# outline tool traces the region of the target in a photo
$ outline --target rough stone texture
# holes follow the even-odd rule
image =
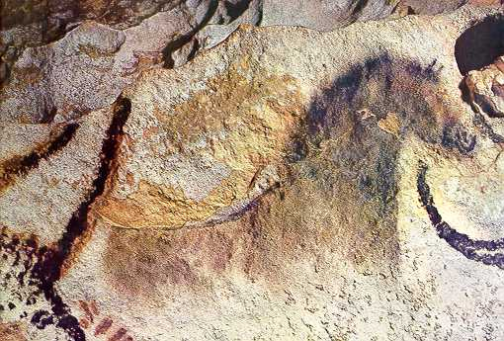
[[[477,70],[469,72],[466,83],[471,95],[471,101],[478,105],[480,110],[489,116],[494,117],[504,117],[504,57],[500,57],[495,63],[486,68],[481,71]]]
[[[0,97],[3,103],[0,113],[1,121],[32,123],[60,121],[67,121],[93,110],[101,109],[110,105],[115,101],[125,86],[131,83],[140,71],[151,66],[163,64],[163,52],[169,42],[190,31],[205,19],[207,7],[201,5],[193,8],[191,13],[177,9],[154,15],[136,26],[120,31],[95,22],[86,22],[71,31],[61,39],[49,45],[26,49],[12,68],[9,80]],[[171,50],[164,53],[170,54]]]
[[[463,2],[315,1],[308,12],[306,2],[269,1],[114,2],[108,11],[94,3],[92,9],[77,1],[78,12],[64,22],[76,26],[62,35],[21,48],[0,95],[0,340],[108,340],[504,340],[504,236],[501,228],[504,218],[503,100],[504,11],[493,3],[467,5],[453,12]],[[43,21],[34,10],[11,3],[1,9],[17,13],[23,8],[34,16],[3,30],[9,35]],[[58,5],[63,13],[71,3]],[[305,26],[310,28],[253,26]]]

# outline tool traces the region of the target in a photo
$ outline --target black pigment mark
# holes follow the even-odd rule
[[[457,149],[460,153],[466,155],[471,153],[474,149],[476,145],[476,136],[466,131],[461,125],[455,124],[446,124],[443,130],[442,137],[442,146],[446,148],[453,148]]]
[[[38,328],[43,328],[48,324],[56,323],[57,327],[64,329],[74,341],[85,341],[85,335],[77,319],[71,314],[70,309],[55,289],[55,282],[60,279],[64,264],[70,254],[77,239],[84,234],[88,227],[87,215],[92,204],[104,191],[107,179],[112,172],[114,161],[117,155],[120,144],[124,126],[130,113],[131,105],[129,100],[120,97],[117,103],[112,120],[103,142],[100,156],[101,162],[98,170],[98,174],[93,183],[93,191],[89,194],[88,199],[84,201],[74,213],[62,238],[55,249],[45,247],[39,248],[39,261],[32,269],[32,284],[36,285],[51,305],[52,312],[50,317],[41,318],[46,315],[43,311],[33,316],[32,321]]]
[[[55,323],[54,322],[53,317],[48,311],[44,310],[37,310],[33,315],[31,319],[31,323],[37,327],[39,329],[44,329],[47,325]]]
[[[129,100],[121,97],[117,102],[112,121],[106,133],[106,137],[103,142],[100,157],[101,162],[98,170],[98,174],[92,184],[93,190],[89,195],[87,200],[81,203],[77,210],[73,213],[72,217],[67,226],[66,231],[58,244],[59,256],[59,269],[70,252],[75,240],[85,232],[87,228],[87,217],[89,209],[96,199],[103,194],[107,180],[112,170],[114,162],[117,156],[119,147],[123,133],[123,128],[129,116],[131,108],[131,104]],[[59,270],[58,273],[51,274],[53,280],[58,280],[60,275]]]
[[[67,145],[74,136],[79,126],[79,123],[71,123],[64,128],[63,132],[54,138],[52,142],[41,148],[36,149],[27,155],[10,159],[6,161],[1,165],[3,169],[3,174],[0,180],[0,189],[10,185],[15,181],[17,177],[24,176],[32,169],[36,168],[39,165],[40,161],[48,158],[62,149]]]
[[[430,192],[430,188],[426,181],[428,167],[421,161],[417,179],[417,189],[423,206],[426,210],[432,224],[435,228],[439,237],[446,241],[450,246],[464,255],[468,259],[481,262],[487,265],[494,265],[504,270],[504,239],[492,240],[473,240],[465,234],[458,232],[447,223],[443,219],[435,205],[433,198]]]
[[[426,94],[436,89],[439,83],[441,66],[437,65],[437,61],[433,60],[429,66],[423,66],[418,61],[397,59],[386,53],[376,58],[367,59],[364,63],[354,65],[343,75],[335,80],[317,96],[310,106],[306,132],[311,136],[334,136],[335,128],[341,126],[341,120],[357,110],[366,108],[380,119],[385,118],[389,112],[396,112],[404,126],[418,134],[422,140],[432,143],[438,143],[437,125],[434,114],[431,108],[432,104],[426,100]],[[380,87],[380,91],[374,92],[370,90],[369,83],[373,83]],[[412,84],[407,84],[406,80]],[[357,121],[357,116],[353,116]]]

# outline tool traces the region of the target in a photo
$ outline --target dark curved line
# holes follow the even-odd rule
[[[26,176],[31,169],[38,167],[40,161],[48,158],[67,146],[67,145],[74,136],[79,127],[79,123],[71,123],[66,126],[62,132],[47,145],[42,148],[38,148],[25,156],[13,158],[3,162],[2,167],[4,169],[4,173],[0,181],[0,189],[4,188],[13,184],[20,176]]]
[[[124,98],[119,98],[116,104],[113,117],[103,142],[100,157],[100,163],[97,176],[93,182],[93,189],[86,200],[82,202],[72,216],[67,226],[66,231],[54,250],[43,246],[39,251],[40,260],[34,267],[32,271],[33,284],[37,285],[51,305],[53,318],[40,318],[50,313],[43,311],[36,312],[32,318],[32,322],[40,328],[44,328],[48,324],[56,323],[56,327],[63,328],[74,341],[86,341],[85,333],[80,326],[79,321],[71,313],[69,307],[55,290],[55,283],[60,279],[63,267],[71,253],[76,242],[88,229],[88,214],[91,206],[104,192],[107,180],[114,170],[114,162],[118,153],[124,126],[129,116],[131,109],[131,104],[129,100]]]
[[[464,255],[468,259],[481,262],[487,265],[494,265],[504,270],[504,238],[496,240],[473,240],[468,235],[458,232],[447,223],[443,219],[435,205],[429,186],[426,181],[426,177],[428,169],[426,163],[420,162],[419,171],[417,177],[417,188],[421,202],[427,213],[432,224],[435,228],[439,237],[447,242],[450,246]],[[492,254],[484,253],[486,252],[492,252]]]

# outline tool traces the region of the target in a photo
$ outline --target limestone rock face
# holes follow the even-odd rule
[[[504,12],[496,2],[472,2],[362,1],[206,1],[193,1],[33,2],[8,1],[2,9],[2,29],[3,77],[0,104],[0,340],[111,340],[504,340],[504,160],[501,155],[504,138]]]
[[[467,87],[468,87],[471,94],[471,99],[479,108],[484,113],[491,117],[504,117],[504,57],[500,57],[491,65],[482,70],[471,71],[466,80]]]

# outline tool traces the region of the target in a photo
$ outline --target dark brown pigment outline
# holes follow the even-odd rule
[[[18,177],[27,175],[30,170],[38,167],[41,160],[46,159],[64,148],[74,136],[79,127],[79,123],[70,123],[63,130],[52,142],[49,146],[45,146],[45,148],[40,148],[22,157],[12,159],[7,162],[4,162],[3,167],[5,169],[5,173],[0,178],[0,188],[4,188],[14,183]]]
[[[93,186],[94,190],[89,194],[88,199],[81,203],[78,209],[73,213],[72,217],[67,226],[66,231],[59,242],[56,250],[41,250],[43,256],[38,264],[33,268],[33,277],[39,280],[39,287],[43,292],[47,300],[51,303],[53,314],[58,321],[56,326],[62,328],[76,341],[85,341],[85,334],[76,318],[70,314],[70,309],[62,300],[60,296],[55,292],[54,283],[60,279],[62,266],[70,253],[75,240],[85,232],[88,226],[87,217],[89,209],[95,200],[103,194],[107,180],[111,172],[113,162],[117,155],[121,137],[123,133],[123,128],[129,116],[131,109],[131,104],[129,100],[124,98],[120,98],[117,103],[111,123],[106,133],[106,137],[103,142],[100,155],[101,161],[98,171],[98,175],[93,182]]]
[[[38,328],[42,329],[51,324],[56,324],[56,327],[61,328],[75,341],[86,341],[85,333],[81,327],[77,318],[72,315],[68,306],[56,291],[55,284],[61,277],[63,265],[70,254],[77,239],[84,234],[88,227],[87,216],[91,205],[104,193],[106,182],[113,170],[113,164],[118,152],[124,126],[130,114],[131,104],[128,99],[120,97],[116,103],[112,120],[102,145],[100,156],[100,163],[97,176],[94,180],[92,185],[93,189],[73,214],[62,237],[55,248],[41,247],[36,251],[38,260],[34,266],[28,284],[36,286],[38,290],[35,294],[43,294],[45,298],[51,305],[52,312],[41,310],[35,312],[30,321]],[[63,143],[57,142],[59,148],[49,148],[49,150],[57,150],[66,145],[74,134],[78,126],[72,126],[71,133],[64,134]],[[30,165],[36,167],[40,159],[49,155],[51,153],[45,153],[34,158],[30,158]]]
[[[453,248],[464,255],[468,259],[480,262],[487,265],[494,265],[504,270],[504,238],[496,240],[473,240],[468,235],[458,232],[447,223],[443,219],[435,205],[429,186],[426,181],[426,177],[428,168],[425,163],[420,162],[417,180],[417,188],[421,202],[427,213],[432,224],[435,228],[439,237],[447,242]]]

